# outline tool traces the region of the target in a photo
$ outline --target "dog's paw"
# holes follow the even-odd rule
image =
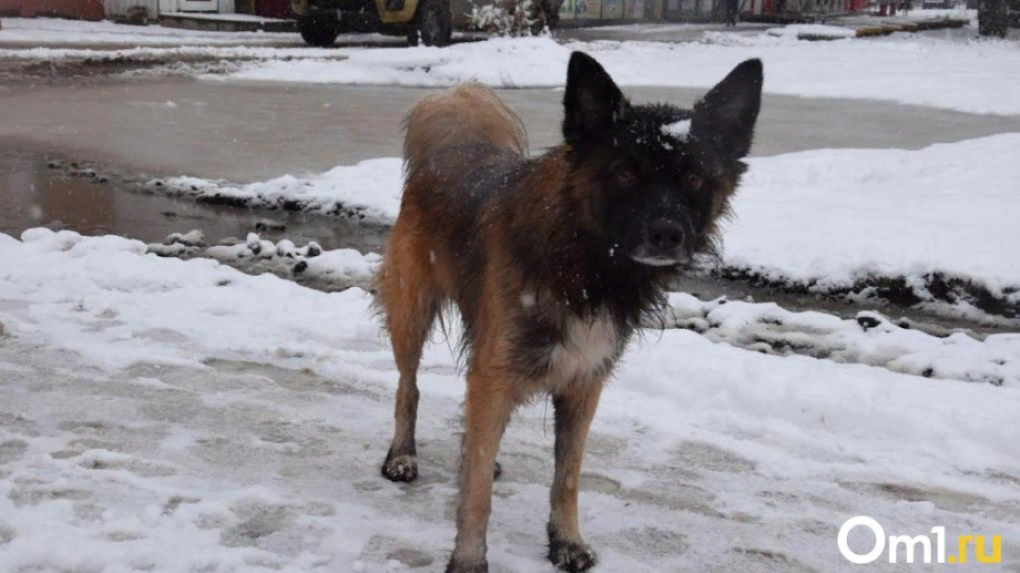
[[[389,454],[381,468],[382,475],[387,479],[394,482],[410,482],[416,479],[418,475],[418,468],[416,456],[412,455],[389,456]]]
[[[487,561],[468,563],[461,563],[452,558],[445,571],[445,573],[488,573],[488,566]]]
[[[554,539],[550,540],[548,558],[552,564],[561,570],[571,573],[578,573],[587,571],[597,564],[597,556],[586,544],[564,541]]]

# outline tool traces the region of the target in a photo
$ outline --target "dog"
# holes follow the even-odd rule
[[[514,408],[538,397],[550,396],[555,410],[555,465],[548,525],[548,559],[561,570],[578,573],[594,566],[598,559],[579,533],[577,502],[579,477],[586,438],[604,385],[643,317],[664,307],[668,286],[691,266],[697,255],[713,253],[733,194],[744,172],[761,101],[763,66],[757,58],[741,63],[689,110],[666,104],[631,105],[603,67],[586,53],[574,52],[569,59],[564,99],[563,144],[529,159],[524,123],[493,91],[479,84],[467,84],[421,98],[404,117],[405,180],[401,206],[377,276],[377,302],[390,337],[399,374],[393,439],[381,469],[384,477],[395,482],[410,482],[418,476],[415,433],[419,395],[415,373],[434,321],[446,308],[458,308],[463,324],[462,344],[467,383],[456,540],[446,573],[487,573],[486,539],[497,450]]]

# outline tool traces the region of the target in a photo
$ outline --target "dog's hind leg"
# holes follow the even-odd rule
[[[596,409],[603,385],[601,380],[587,382],[577,382],[553,397],[555,413],[555,471],[551,494],[551,510],[548,528],[549,551],[548,558],[559,569],[572,573],[586,571],[596,564],[597,556],[584,542],[579,531],[577,502],[578,484],[587,435]]]
[[[414,234],[400,227],[399,219],[390,240],[379,276],[379,298],[384,311],[399,375],[395,407],[395,428],[393,440],[381,469],[382,475],[394,482],[410,482],[418,476],[415,433],[419,395],[416,377],[423,347],[438,311],[440,302],[436,291],[428,252],[422,254],[420,244],[415,240]]]

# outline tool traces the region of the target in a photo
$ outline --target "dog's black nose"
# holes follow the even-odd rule
[[[659,219],[648,224],[646,233],[646,238],[649,245],[654,249],[665,252],[671,251],[679,247],[683,242],[685,233],[683,228],[679,223],[663,219]]]

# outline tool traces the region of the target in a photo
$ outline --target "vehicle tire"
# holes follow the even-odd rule
[[[330,19],[310,19],[300,22],[300,33],[303,39],[308,45],[316,47],[329,47],[333,45],[340,31],[338,22]]]
[[[419,6],[413,22],[408,31],[408,43],[412,46],[418,45],[419,39],[427,46],[445,46],[449,44],[452,36],[452,17],[448,0],[419,0]]]

